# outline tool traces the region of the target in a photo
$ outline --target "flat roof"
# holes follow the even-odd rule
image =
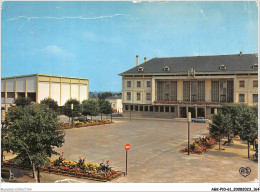
[[[90,80],[87,78],[82,78],[74,77],[64,76],[50,75],[46,74],[42,74],[36,73],[38,74],[33,74],[23,75],[17,76],[5,77],[1,77],[1,79],[6,79],[19,78],[24,77],[35,76],[39,75],[37,76],[44,76],[53,77],[66,78],[75,79]]]

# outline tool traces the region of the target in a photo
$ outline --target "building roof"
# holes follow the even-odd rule
[[[258,58],[257,54],[237,54],[233,55],[226,55],[204,56],[178,57],[158,58],[154,58],[146,62],[124,72],[119,75],[155,74],[165,74],[184,73],[188,73],[188,70],[192,68],[194,69],[196,73],[223,73],[232,72],[230,73],[239,72],[250,72],[257,73],[259,69],[251,67],[255,64],[259,65],[258,64]],[[169,69],[163,69],[166,67]],[[220,70],[222,64],[223,66]]]
[[[18,78],[22,77],[37,76],[37,75],[40,76],[55,77],[57,77],[61,78],[59,77],[65,78],[76,79],[89,80],[86,78],[79,78],[75,77],[61,76],[54,75],[40,74],[36,73],[38,74],[31,74],[25,75],[15,76],[5,77],[1,77],[1,79],[7,79]]]
[[[122,99],[122,98],[121,94],[120,96],[111,96],[106,99]]]

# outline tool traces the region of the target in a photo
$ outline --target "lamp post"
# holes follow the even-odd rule
[[[188,113],[187,119],[188,123],[188,155],[190,155],[190,140],[189,142],[190,134],[190,126],[191,118],[191,114],[189,111]]]
[[[73,103],[71,104],[72,116],[72,128],[73,126]]]

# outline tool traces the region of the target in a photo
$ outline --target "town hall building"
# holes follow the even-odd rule
[[[189,111],[193,117],[199,117],[210,118],[223,105],[231,103],[245,103],[249,105],[258,105],[258,54],[243,54],[241,51],[240,54],[226,55],[202,56],[155,58],[147,61],[144,58],[144,63],[138,65],[138,55],[136,58],[136,66],[120,74],[122,77],[122,93],[123,115],[143,116],[152,117],[179,118],[186,118]]]

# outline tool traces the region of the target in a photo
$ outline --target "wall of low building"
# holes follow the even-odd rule
[[[35,74],[35,75],[24,76],[20,76],[7,78],[1,78],[1,104],[9,104],[13,103],[14,99],[20,96],[29,97],[36,97],[32,99],[37,103],[38,103],[45,98],[49,97],[53,99],[58,102],[58,105],[63,105],[68,99],[73,98],[77,99],[81,102],[89,97],[89,81],[86,79],[79,79],[75,78],[65,77],[46,75]]]

